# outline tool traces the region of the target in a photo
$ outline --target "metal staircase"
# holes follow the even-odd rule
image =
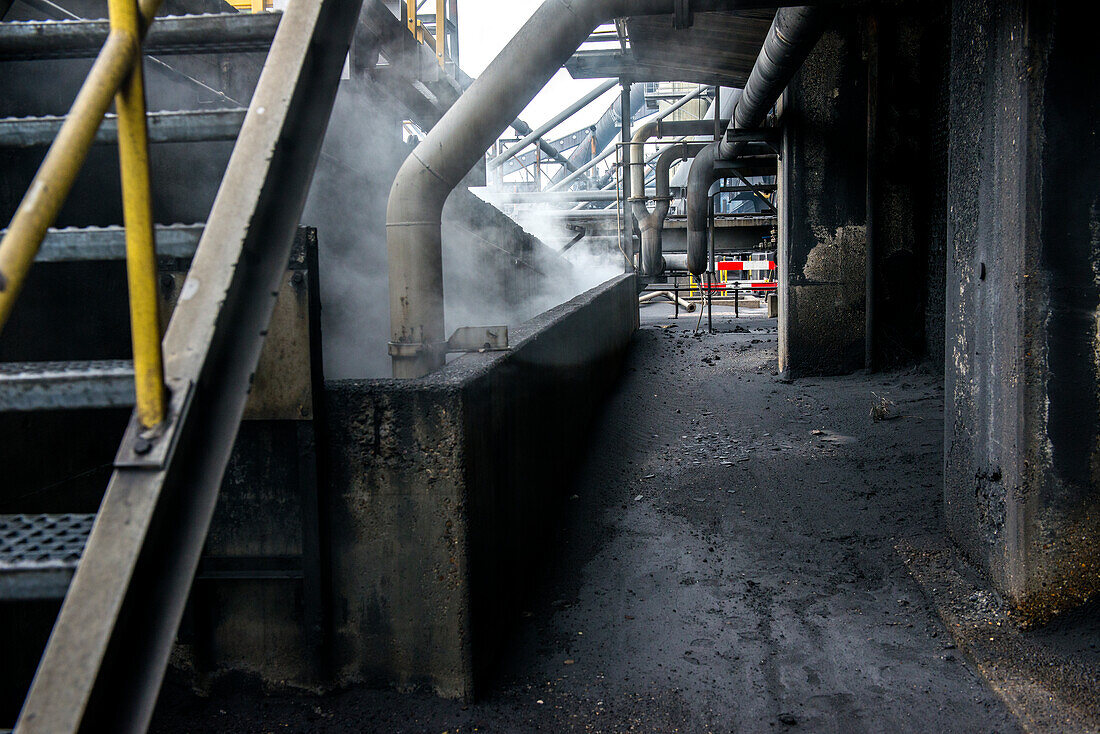
[[[73,359],[0,363],[0,413],[111,410],[137,405],[119,447],[108,487],[96,513],[16,514],[0,515],[0,601],[65,599],[15,728],[18,732],[142,731],[147,728],[191,585],[284,274],[362,0],[293,0],[285,14],[225,14],[155,18],[160,0],[111,0],[112,20],[64,20],[0,23],[0,61],[97,58],[70,114],[0,119],[0,150],[53,146],[0,246],[0,328],[27,272],[54,264],[127,260],[136,359]],[[148,144],[237,140],[210,212],[204,224],[143,226],[141,194],[130,183],[141,167],[126,152],[133,144],[132,124],[102,113],[113,97],[120,111],[132,115],[125,94],[140,63],[140,37],[149,55],[270,50],[248,108],[143,113]],[[119,144],[127,225],[47,228],[55,218],[91,145]],[[190,261],[185,280],[140,265],[141,258]],[[140,329],[152,329],[164,366],[139,344]],[[142,226],[155,233],[156,251],[139,252]],[[172,291],[173,310],[157,300],[158,286]],[[159,389],[166,397],[158,413],[153,397]],[[25,280],[28,294],[37,284],[33,276]],[[140,302],[142,289],[154,299]]]

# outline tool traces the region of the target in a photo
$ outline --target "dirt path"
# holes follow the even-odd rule
[[[671,308],[647,307],[623,380],[599,421],[557,541],[557,554],[486,699],[471,707],[418,694],[354,690],[321,699],[287,698],[256,702],[242,696],[198,700],[168,687],[155,731],[618,732],[748,732],[797,730],[819,732],[1018,732],[1014,718],[959,654],[896,551],[901,537],[941,532],[942,377],[921,371],[782,382],[776,377],[775,319],[715,317],[716,335],[692,336],[695,317],[670,320]],[[892,401],[895,419],[875,422],[868,417],[874,393]]]

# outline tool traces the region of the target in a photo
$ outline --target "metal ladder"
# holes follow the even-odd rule
[[[0,600],[65,599],[15,728],[15,732],[144,731],[148,725],[195,572],[294,237],[362,0],[293,0],[285,14],[228,14],[153,18],[160,0],[112,0],[112,20],[66,20],[0,23],[0,60],[97,57],[90,79],[99,67],[140,67],[140,53],[132,50],[147,26],[144,52],[162,54],[270,50],[248,108],[144,114],[149,143],[237,140],[206,223],[155,227],[156,255],[192,260],[162,342],[156,328],[157,349],[163,349],[163,370],[144,357],[135,337],[135,360],[75,360],[0,364],[0,412],[112,409],[138,405],[127,426],[99,513],[0,515]],[[52,200],[37,211],[38,242],[23,243],[36,264],[135,259],[124,226],[46,229],[68,191],[63,184],[47,189]],[[88,82],[68,117],[0,118],[0,148],[28,148],[66,139],[63,125],[80,126],[95,132],[76,152],[80,161],[91,144],[119,142],[120,120],[112,115],[89,121]],[[0,248],[0,297],[22,278],[11,275],[6,238]],[[158,414],[147,388],[149,374],[158,375],[165,397]],[[132,82],[131,72],[112,75],[108,98]],[[122,128],[120,150],[128,148],[133,122],[120,99],[119,107],[132,121]],[[149,302],[137,308],[131,274],[131,312],[149,320]],[[143,207],[124,186],[124,209]],[[124,178],[133,174],[122,155]]]

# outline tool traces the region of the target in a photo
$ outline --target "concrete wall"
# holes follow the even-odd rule
[[[877,53],[877,96],[872,182],[875,297],[873,368],[880,369],[921,361],[931,354],[937,364],[942,358],[943,306],[943,273],[946,233],[947,88],[946,79],[949,56],[947,1],[933,0],[879,8],[873,13],[874,32],[867,34],[868,53]]]
[[[530,578],[528,563],[542,552],[549,519],[567,490],[573,458],[583,447],[588,423],[617,377],[618,366],[637,326],[636,278],[631,275],[616,278],[512,330],[511,351],[464,355],[436,374],[417,380],[328,381],[327,388],[333,573],[334,661],[338,682],[362,681],[403,687],[423,684],[449,697],[470,697],[491,663]]]
[[[866,72],[861,57],[860,20],[855,14],[838,13],[785,93],[782,105],[784,136],[778,180],[780,203],[779,226],[780,307],[779,326],[779,368],[790,376],[845,373],[863,367],[866,149]]]
[[[1066,2],[971,0],[953,3],[947,293],[945,496],[948,525],[961,546],[1029,620],[1043,620],[1100,590],[1100,423],[1098,313],[1100,301],[1100,93],[1094,83],[1100,64],[1091,30],[1096,27],[1098,10]]]
[[[791,376],[846,373],[865,366],[866,252],[869,233],[875,244],[873,368],[881,369],[930,359],[938,365],[942,357],[944,313],[943,285],[946,244],[947,72],[950,61],[946,0],[879,5],[869,12],[838,13],[781,101],[785,144],[780,165],[780,368]],[[868,112],[874,113],[873,158],[868,160]],[[872,232],[867,232],[868,184],[870,189]],[[872,110],[867,87],[877,79]]]

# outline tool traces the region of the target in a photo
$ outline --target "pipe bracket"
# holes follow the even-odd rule
[[[464,353],[509,350],[508,326],[490,326],[486,327],[459,327],[446,342],[429,343],[417,342],[388,342],[388,352],[391,357],[406,358],[415,358],[425,353]]]

